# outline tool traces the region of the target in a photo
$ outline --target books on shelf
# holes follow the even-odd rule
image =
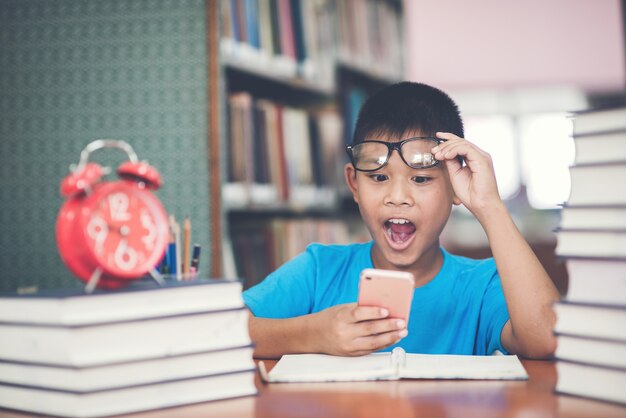
[[[281,205],[297,209],[305,209],[321,207],[332,208],[337,204],[337,185],[341,180],[337,167],[329,171],[329,165],[338,162],[341,154],[341,120],[334,110],[309,111],[283,105],[264,99],[255,100],[249,92],[237,92],[229,95],[230,134],[227,142],[228,182],[222,192],[227,206],[233,208],[252,206],[274,208]]]
[[[44,414],[84,417],[110,415],[252,394],[256,393],[251,343],[247,328],[248,314],[241,297],[242,285],[240,281],[198,279],[182,282],[167,280],[163,288],[150,281],[134,282],[127,288],[111,291],[98,290],[90,295],[77,289],[62,291],[45,291],[31,295],[0,295],[0,406]]]
[[[573,134],[576,151],[575,163],[570,167],[571,183],[571,194],[562,211],[560,227],[557,231],[556,253],[565,260],[569,278],[568,290],[562,301],[555,304],[557,347],[556,354],[558,375],[557,392],[622,403],[626,403],[626,326],[626,223],[626,188],[622,187],[626,179],[626,108],[584,112],[576,114],[573,121]]]
[[[334,86],[333,66],[339,61],[348,62],[351,66],[360,68],[363,72],[396,79],[402,77],[403,61],[402,4],[398,1],[373,0],[354,2],[327,0],[231,0],[221,2],[221,35],[220,48],[223,56],[232,61],[254,63],[266,72],[289,78],[307,79],[323,85]]]
[[[221,2],[221,35],[220,48],[223,56],[234,62],[253,62],[266,72],[289,78],[302,78],[330,86],[334,82],[329,66],[334,54],[334,40],[336,36],[328,33],[334,29],[333,20],[333,3],[329,0],[232,0]]]
[[[245,221],[233,222],[231,229],[232,245],[234,252],[238,255],[236,259],[236,268],[240,276],[246,278],[245,288],[249,287],[259,282],[281,265],[305,250],[310,243],[315,242],[328,244],[349,242],[346,224],[337,220],[305,218],[301,219],[289,219],[275,218],[267,221]]]
[[[499,355],[491,356],[439,355],[405,353],[403,349],[397,348],[391,353],[376,353],[355,357],[348,357],[319,354],[284,355],[268,374],[262,361],[259,366],[263,379],[268,382],[315,382],[420,379],[469,379],[492,380],[520,380],[527,379],[526,371],[517,357]]]
[[[401,78],[403,65],[404,47],[402,29],[402,7],[401,2],[389,1],[377,1],[373,0],[353,2],[343,0],[335,2],[335,8],[334,12],[338,28],[337,34],[338,56],[341,61],[348,62],[352,65],[385,77]]]

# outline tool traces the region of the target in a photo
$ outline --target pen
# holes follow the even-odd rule
[[[170,238],[167,251],[168,257],[168,273],[174,275],[175,275],[177,271],[176,266],[176,248],[175,225],[175,220],[172,214],[171,216],[170,214],[169,221]]]
[[[190,271],[190,251],[191,229],[191,223],[189,217],[185,217],[183,224],[183,251],[182,260],[183,264],[182,268],[183,278],[188,278]]]
[[[199,259],[200,255],[201,247],[200,245],[196,243],[193,247],[193,254],[191,264],[191,268],[195,269],[196,273],[198,271],[199,265]]]

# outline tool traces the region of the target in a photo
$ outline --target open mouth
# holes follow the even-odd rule
[[[394,246],[403,247],[412,238],[415,233],[416,229],[415,225],[409,220],[402,218],[391,218],[384,223],[384,231],[389,240]]]

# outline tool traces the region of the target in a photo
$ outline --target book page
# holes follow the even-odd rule
[[[476,356],[462,355],[440,355],[406,354],[405,365],[399,369],[400,378],[427,379],[487,379],[491,380],[510,379],[528,379],[527,374],[517,356],[509,355]]]
[[[377,380],[394,378],[395,370],[392,365],[390,353],[377,353],[359,357],[347,357],[318,354],[308,354],[284,355],[266,377],[269,382],[315,382],[348,381]]]

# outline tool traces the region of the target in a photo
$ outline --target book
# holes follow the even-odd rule
[[[528,378],[525,370],[517,357],[500,355],[494,356],[436,355],[406,353],[400,348],[396,348],[390,353],[375,353],[358,357],[346,357],[318,354],[306,354],[284,355],[268,374],[262,361],[258,363],[262,378],[267,382],[311,382],[356,381],[414,379],[469,379],[492,380],[523,380]]]
[[[561,210],[560,229],[598,230],[626,230],[626,206],[603,207],[585,206],[579,206],[571,207],[566,205]]]
[[[35,325],[27,324],[0,324],[0,359],[18,362],[37,363],[72,367],[83,367],[101,365],[119,362],[154,358],[241,346],[250,344],[247,326],[248,312],[244,307],[230,310],[143,319],[132,321],[105,323],[94,325],[68,326]]]
[[[626,259],[610,259],[568,258],[565,261],[569,277],[567,296],[567,300],[571,302],[578,302],[594,304],[602,304],[626,307]]]
[[[76,392],[91,392],[115,388],[141,385],[156,382],[160,382],[214,375],[254,369],[254,363],[252,359],[253,348],[248,346],[204,352],[179,355],[171,355],[160,358],[87,367],[64,367],[49,365],[0,361],[0,384],[8,384],[19,385]]]
[[[192,378],[186,379],[83,393],[70,391],[51,390],[22,386],[0,384],[0,403],[2,407],[40,414],[82,418],[109,416],[147,410],[172,407],[194,403],[245,396],[256,394],[253,369],[241,372]]]
[[[620,131],[604,133],[588,134],[580,136],[574,136],[575,152],[575,164],[583,164],[611,162],[626,161],[626,128]]]
[[[569,170],[571,179],[571,186],[570,195],[567,202],[568,206],[584,206],[588,205],[601,206],[626,205],[626,187],[621,186],[626,183],[626,161],[619,161],[621,162],[599,163],[571,166]]]
[[[242,285],[239,281],[227,280],[196,279],[188,281],[165,280],[165,286],[159,286],[152,280],[135,281],[125,288],[114,290],[95,290],[92,294],[85,293],[83,288],[42,290],[33,294],[0,293],[0,323],[15,323],[66,326],[75,326],[142,319],[160,316],[169,316],[203,312],[224,310],[242,307],[243,303],[241,295]]]
[[[573,336],[577,336],[602,339],[607,339],[626,342],[626,309],[599,305],[591,305],[562,301],[555,304],[554,308],[556,315],[556,320],[554,331],[559,334],[565,334]]]
[[[626,230],[606,231],[608,230],[556,230],[557,239],[556,254],[561,256],[578,257],[622,258],[626,258]]]
[[[626,370],[626,342],[603,339],[592,338],[559,334],[557,337],[557,348],[554,356],[559,360],[564,360],[588,364],[610,367],[619,367]]]
[[[556,365],[558,376],[558,380],[555,389],[557,393],[588,397],[600,400],[626,404],[626,369],[610,368],[591,366],[586,364],[562,361],[558,361]]]
[[[597,109],[575,113],[573,120],[573,135],[577,136],[594,133],[607,132],[611,132],[626,129],[626,108],[617,108]]]

